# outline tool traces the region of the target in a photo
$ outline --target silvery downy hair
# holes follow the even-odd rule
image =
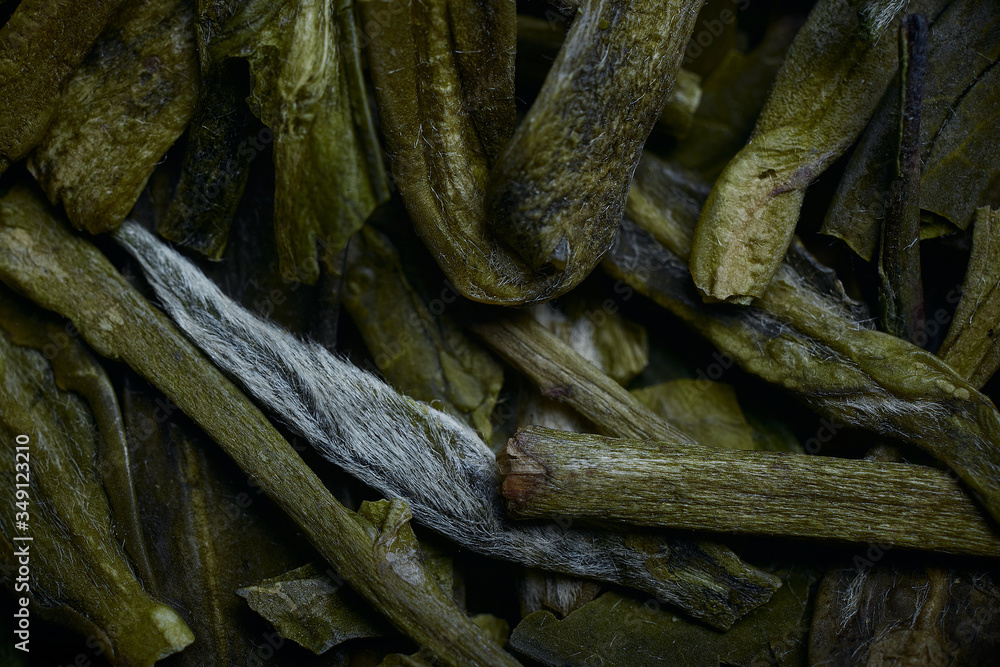
[[[223,294],[197,267],[135,222],[128,221],[116,233],[117,240],[138,260],[162,304],[189,338],[260,403],[265,405],[330,461],[388,497],[407,500],[416,521],[479,553],[536,567],[640,588],[697,616],[735,620],[733,608],[750,609],[768,598],[774,586],[771,576],[744,564],[727,548],[686,539],[643,536],[641,550],[627,543],[625,533],[568,527],[566,521],[540,525],[515,523],[505,515],[500,500],[498,467],[489,446],[465,423],[424,403],[400,394],[380,379],[314,343],[301,341],[269,322],[256,317]]]

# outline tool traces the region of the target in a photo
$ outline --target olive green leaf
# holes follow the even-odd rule
[[[234,592],[242,585],[283,571],[315,554],[290,527],[277,508],[187,419],[173,403],[128,372],[122,382],[122,404],[132,455],[132,472],[152,570],[146,586],[159,597],[178,609],[196,635],[189,650],[175,658],[175,667],[227,667],[232,664],[245,664],[256,657],[261,637],[246,622],[244,605]],[[289,664],[280,654],[271,658],[276,667]]]
[[[694,438],[698,443],[706,446],[742,450],[756,449],[753,430],[747,422],[738,403],[735,392],[730,385],[703,379],[679,379],[673,381],[633,390],[632,394],[660,416]]]
[[[690,264],[696,286],[710,298],[744,304],[763,293],[780,265],[793,236],[806,188],[845,151],[864,128],[896,70],[896,42],[891,39],[869,40],[863,33],[857,13],[843,0],[821,0],[812,10],[804,27],[799,31],[776,78],[749,142],[722,172],[702,210],[693,243]],[[907,11],[936,15],[945,0],[914,0]]]
[[[608,667],[625,667],[662,664],[666,655],[672,665],[698,667],[723,664],[745,666],[763,664],[804,665],[809,590],[814,578],[810,573],[794,572],[782,576],[784,584],[770,601],[744,618],[725,633],[719,633],[692,622],[679,618],[653,600],[645,601],[610,591],[559,621],[549,611],[539,611],[525,618],[514,630],[509,643],[515,651],[544,665],[556,667],[604,665]]]
[[[66,84],[59,105],[45,136],[28,160],[28,166],[53,203],[61,202],[74,226],[96,234],[117,228],[133,207],[154,168],[191,120],[198,94],[199,82],[193,6],[185,0],[131,0],[102,34],[91,53]]]
[[[1000,13],[995,4],[964,0],[954,0],[935,21],[929,35],[928,65],[920,128],[920,151],[922,166],[920,208],[948,218],[951,224],[964,229],[998,170],[995,107],[984,99],[997,84],[990,83],[1000,51]],[[879,237],[879,226],[893,197],[897,196],[902,184],[894,179],[900,91],[897,83],[888,90],[852,155],[820,231],[844,240],[850,248],[867,260],[873,256]]]
[[[609,4],[595,0],[581,3],[562,49],[549,72],[539,94],[490,173],[485,204],[491,230],[510,247],[532,271],[561,273],[566,277],[555,293],[539,296],[555,296],[578,284],[592,269],[609,246],[625,204],[630,178],[645,142],[672,89],[697,12],[704,0],[674,0],[668,1],[626,0]],[[568,165],[565,169],[552,169],[552,165]]]
[[[785,53],[799,27],[797,22],[788,19],[777,22],[769,28],[762,41],[754,50],[746,54],[734,49],[728,52],[719,65],[703,82],[701,101],[692,120],[691,130],[670,154],[670,158],[685,167],[697,171],[706,179],[713,181],[738,151],[742,148],[753,129],[757,116],[764,104],[773,79],[784,59]]]
[[[605,258],[604,269],[674,313],[747,370],[794,393],[817,412],[840,425],[861,427],[923,447],[955,471],[994,517],[1000,517],[1000,457],[994,444],[1000,441],[1000,416],[991,402],[938,358],[894,336],[864,328],[859,322],[838,313],[831,300],[812,291],[787,264],[756,306],[705,305],[698,297],[682,259],[657,242],[649,233],[625,220],[613,251]]]
[[[919,206],[921,169],[919,141],[927,57],[928,26],[925,17],[914,14],[905,17],[899,26],[899,84],[897,88],[901,93],[898,102],[894,178],[900,189],[890,199],[881,233],[878,268],[880,280],[879,302],[883,329],[919,345],[923,332],[923,290],[920,257],[920,215]]]
[[[236,210],[246,186],[250,164],[264,146],[260,138],[274,139],[270,130],[256,132],[249,108],[239,94],[241,63],[231,59],[204,73],[198,105],[190,124],[183,166],[166,215],[157,225],[157,231],[164,237],[199,251],[211,259],[221,259]]]
[[[292,640],[316,654],[321,654],[350,639],[382,636],[391,631],[391,627],[351,592],[342,590],[337,581],[326,575],[316,565],[310,564],[235,591],[257,612],[273,624],[283,637]]]
[[[969,379],[970,383],[978,387],[984,385],[1000,366],[1000,289],[1000,212],[984,207],[977,211],[973,233],[972,250],[960,298],[948,333],[938,353],[957,373]]]
[[[283,275],[311,284],[319,278],[318,245],[328,269],[336,270],[334,259],[379,203],[388,199],[388,188],[367,99],[360,61],[360,46],[352,3],[320,0],[270,2],[251,0],[233,6],[214,2],[202,15],[203,55],[211,64],[234,56],[248,60],[254,86],[248,101],[254,113],[274,133],[275,195],[274,225]]]
[[[488,236],[482,195],[491,163],[514,130],[515,119],[513,83],[516,17],[514,4],[503,0],[476,0],[415,2],[411,0],[360,0],[359,9],[370,40],[367,51],[383,135],[394,178],[418,233],[460,292],[473,299],[501,302],[520,302],[532,299],[537,291],[550,291],[559,279],[535,276]]]
[[[62,87],[88,54],[94,42],[123,5],[124,0],[22,0],[8,21],[0,29],[0,99],[4,99],[4,112],[0,117],[0,173],[4,172],[10,164],[22,158],[39,143],[58,108]]]
[[[415,558],[398,558],[395,526],[407,519],[406,503],[396,500],[393,525],[376,525],[342,506],[254,404],[180,333],[163,313],[153,308],[92,244],[73,234],[31,190],[22,186],[10,189],[0,202],[0,279],[38,303],[69,318],[94,350],[106,357],[121,359],[154,384],[225,450],[291,518],[330,563],[398,627],[453,666],[477,661],[507,665],[517,664],[508,655],[483,641],[481,631],[443,594]],[[124,226],[153,244],[154,237],[131,223]]]
[[[0,430],[6,442],[14,442],[16,436],[27,436],[28,450],[17,468],[13,454],[3,457],[4,475],[10,479],[30,482],[24,496],[25,519],[15,513],[21,510],[11,501],[0,512],[3,536],[2,556],[5,565],[16,569],[18,562],[30,562],[29,589],[32,601],[47,613],[98,641],[114,664],[147,666],[190,645],[195,636],[173,609],[153,599],[141,586],[118,543],[110,522],[111,508],[95,463],[98,447],[93,415],[78,395],[58,389],[49,363],[41,352],[15,345],[4,331],[0,332]],[[17,541],[18,537],[28,535],[31,541]]]
[[[274,625],[282,637],[290,639],[318,655],[350,639],[392,635],[392,629],[364,600],[344,585],[343,577],[329,567],[324,571],[321,564],[311,563],[235,591],[258,613]],[[426,568],[443,591],[454,593],[454,573],[452,559],[443,552],[423,542],[420,546]],[[366,511],[384,512],[386,501],[365,506]]]

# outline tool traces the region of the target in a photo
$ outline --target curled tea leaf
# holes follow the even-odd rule
[[[0,31],[0,96],[5,102],[5,110],[0,119],[0,174],[10,165],[23,157],[40,142],[58,106],[62,86],[87,55],[96,39],[117,13],[125,0],[66,0],[54,2],[47,0],[23,0]]]
[[[0,513],[3,541],[2,556],[6,565],[30,562],[29,590],[40,607],[98,641],[115,665],[150,666],[158,660],[183,649],[195,639],[189,628],[173,609],[152,598],[135,577],[110,525],[111,510],[94,463],[97,447],[91,414],[78,396],[59,390],[43,353],[14,345],[4,331],[0,331],[0,432],[9,443],[18,435],[27,435],[31,448],[23,460],[31,464],[17,473],[29,481],[30,541],[14,541],[25,529],[15,530],[15,505],[9,502]],[[4,456],[4,474],[14,480],[15,456]]]
[[[191,120],[198,94],[198,69],[193,8],[183,0],[131,0],[107,28],[86,60],[67,82],[58,109],[42,141],[29,158],[28,166],[53,203],[61,202],[75,227],[97,234],[117,228],[134,205],[154,168]]]
[[[749,142],[722,172],[702,210],[693,241],[690,265],[696,286],[709,298],[744,304],[763,293],[780,265],[791,241],[807,186],[840,156],[860,134],[895,72],[896,51],[894,39],[868,40],[859,34],[859,15],[843,0],[821,0],[812,10],[805,26],[799,31],[776,78]],[[935,15],[945,3],[941,0],[911,1],[909,11]]]
[[[613,532],[551,525],[515,526],[503,512],[497,491],[497,468],[492,451],[470,428],[449,415],[398,393],[373,376],[358,369],[315,344],[305,344],[233,304],[192,265],[137,226],[129,224],[116,237],[139,260],[158,295],[186,332],[220,365],[243,382],[259,401],[280,412],[288,425],[304,436],[322,455],[389,497],[407,499],[418,521],[476,551],[529,565],[634,586],[652,592],[718,627],[725,627],[769,597],[777,580],[741,562],[732,551],[724,547],[681,539],[632,539]]]
[[[951,326],[938,354],[958,373],[978,387],[984,385],[1000,366],[1000,336],[1000,260],[1000,212],[985,207],[978,210],[973,233],[972,250],[961,294]]]

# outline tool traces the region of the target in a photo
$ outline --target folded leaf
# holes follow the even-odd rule
[[[0,173],[4,172],[9,165],[25,156],[40,141],[58,108],[62,86],[88,54],[94,42],[124,4],[124,0],[66,0],[54,2],[50,0],[22,0],[8,21],[0,29],[0,98],[6,102],[4,112],[0,118]]]
[[[96,234],[116,229],[132,209],[154,168],[191,120],[198,94],[199,83],[193,7],[185,0],[130,0],[101,36],[90,55],[65,85],[58,109],[44,137],[29,159],[28,166],[53,203],[62,203],[73,226]]]
[[[980,206],[983,192],[997,172],[996,112],[982,97],[990,88],[990,72],[996,69],[993,65],[1000,56],[1000,12],[994,4],[965,0],[956,0],[948,5],[933,22],[929,35],[928,65],[921,121],[920,150],[923,172],[920,195],[920,208],[947,217],[952,225],[965,229],[976,207]],[[894,84],[886,93],[851,157],[820,231],[839,238],[863,258],[870,259],[877,245],[880,223],[892,198],[898,194],[902,183],[895,182],[893,170],[898,129],[897,118],[899,87]],[[981,93],[971,94],[982,85]]]
[[[50,365],[41,352],[18,346],[0,329],[0,433],[11,444],[21,435],[29,448],[22,467],[17,468],[18,481],[29,481],[25,496],[25,525],[12,501],[0,511],[3,538],[2,559],[9,568],[30,561],[28,587],[34,604],[98,642],[115,665],[151,666],[160,659],[183,649],[195,639],[188,627],[173,609],[153,599],[136,579],[110,525],[111,510],[94,462],[97,448],[92,415],[78,395],[57,389]],[[4,476],[15,480],[15,456],[4,457]],[[18,536],[30,536],[31,541],[16,541]]]
[[[971,384],[980,388],[989,380],[1000,366],[1000,289],[1000,211],[985,208],[978,209],[973,234],[972,249],[960,298],[951,325],[938,353],[958,374],[968,378]]]
[[[842,0],[821,0],[812,10],[805,26],[799,31],[776,78],[749,142],[724,170],[706,202],[695,233],[690,262],[694,282],[707,297],[744,304],[763,293],[780,265],[791,241],[806,188],[844,152],[864,128],[896,70],[896,40],[865,38],[855,9]],[[907,11],[934,15],[946,4],[943,0],[914,0]]]
[[[576,285],[591,271],[610,244],[627,197],[629,182],[644,144],[673,87],[702,0],[621,0],[611,3],[589,0],[580,4],[567,38],[537,98],[491,171],[485,203],[490,228],[532,271],[557,273],[566,276],[556,292],[544,296],[555,296]]]
[[[248,107],[240,97],[241,69],[236,61],[228,61],[205,73],[197,108],[191,121],[182,171],[165,218],[159,221],[157,231],[166,238],[195,249],[216,260],[221,258],[229,235],[229,231],[248,178],[250,164],[266,146],[262,139],[274,139],[269,130],[257,130]]]
[[[217,2],[202,13],[201,26],[204,35],[203,57],[214,63],[230,57],[246,58],[255,84],[248,100],[254,113],[274,133],[275,199],[274,225],[283,275],[312,285],[319,278],[318,247],[329,270],[336,269],[334,259],[379,203],[388,199],[388,188],[365,92],[353,3],[328,0],[266,2],[262,0],[248,0],[233,7]]]

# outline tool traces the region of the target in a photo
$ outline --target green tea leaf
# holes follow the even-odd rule
[[[284,638],[290,639],[317,654],[321,654],[333,647],[350,639],[381,636],[392,630],[382,619],[348,591],[344,591],[315,565],[307,565],[236,591],[252,608],[274,625]]]
[[[187,0],[131,0],[102,34],[91,53],[66,84],[58,108],[44,137],[29,159],[27,165],[53,203],[62,203],[73,226],[96,234],[116,229],[130,212],[154,168],[191,120],[197,99],[199,84],[193,8]]]
[[[1000,212],[985,207],[978,210],[974,225],[971,255],[962,288],[962,294],[946,337],[938,353],[957,373],[968,378],[971,384],[980,387],[989,380],[1000,366],[1000,266]]]
[[[996,112],[982,97],[996,84],[989,83],[994,64],[1000,56],[1000,14],[994,4],[965,0],[954,0],[934,20],[929,37],[928,67],[922,113],[920,142],[923,173],[921,180],[920,208],[946,217],[954,225],[964,230],[998,168],[994,138]],[[893,172],[897,126],[898,84],[887,91],[849,161],[820,231],[844,240],[859,256],[870,259],[877,245],[880,223],[892,198],[899,193],[901,183],[895,181]]]
[[[843,154],[864,128],[896,70],[896,42],[890,39],[868,40],[862,34],[857,13],[843,0],[821,0],[812,10],[805,26],[799,31],[778,74],[749,142],[722,172],[703,208],[693,241],[690,266],[697,287],[710,298],[745,304],[764,293],[789,247],[807,186]],[[942,0],[914,0],[907,11],[934,14],[946,3]]]
[[[735,50],[729,51],[720,63],[704,81],[702,87],[702,98],[693,119],[691,130],[670,154],[671,159],[690,169],[697,171],[705,178],[713,182],[732,158],[745,144],[753,129],[757,116],[764,104],[773,79],[784,59],[785,53],[799,27],[797,21],[783,20],[775,23],[766,33],[760,45],[747,55]]]
[[[204,76],[197,108],[191,121],[182,171],[165,217],[157,224],[157,231],[164,237],[197,250],[215,261],[222,257],[234,216],[247,182],[250,163],[264,147],[261,137],[271,139],[270,130],[253,133],[255,127],[248,107],[238,94],[241,69],[236,61],[227,61],[208,71]]]
[[[753,431],[744,417],[733,389],[730,385],[702,379],[695,380],[679,379],[673,381],[633,390],[633,394],[644,404],[663,418],[694,438],[697,443],[707,446],[739,450],[756,450]]]
[[[125,0],[22,0],[8,21],[0,29],[0,97],[5,103],[4,113],[0,117],[0,173],[4,172],[10,164],[22,158],[41,141],[49,124],[59,108],[62,86],[84,60],[98,36],[116,15]]]
[[[136,579],[110,524],[111,510],[95,464],[98,446],[92,416],[83,400],[71,392],[63,392],[56,386],[50,365],[41,352],[18,346],[0,329],[0,431],[7,442],[13,443],[16,436],[27,436],[26,465],[16,470],[31,482],[26,493],[29,520],[25,524],[15,523],[17,509],[13,502],[5,504],[0,516],[3,538],[2,554],[4,565],[16,569],[18,562],[30,561],[29,589],[32,600],[44,610],[98,641],[115,665],[149,666],[160,659],[183,649],[195,639],[188,627],[173,609],[153,599]],[[4,456],[4,476],[15,479],[15,456]],[[33,539],[28,543],[13,540],[26,534]]]
[[[490,231],[514,250],[518,258],[534,272],[564,274],[564,279],[556,292],[535,297],[554,297],[579,283],[592,269],[609,246],[626,202],[630,178],[645,142],[671,91],[698,11],[705,0],[630,0],[608,4],[600,0],[587,0],[579,5],[573,24],[539,94],[490,173],[485,202]],[[569,166],[553,170],[552,165]]]
[[[128,372],[122,383],[122,404],[132,452],[132,476],[136,481],[138,504],[153,571],[145,581],[152,592],[181,611],[196,637],[189,650],[174,660],[174,667],[227,667],[232,664],[244,664],[258,657],[259,635],[245,623],[246,609],[234,592],[249,581],[271,576],[316,555],[288,524],[278,509],[186,418],[173,403]],[[276,667],[291,664],[278,653],[271,658]]]
[[[388,199],[388,190],[360,66],[360,48],[352,3],[323,0],[269,2],[248,0],[234,9],[214,3],[202,16],[202,31],[210,36],[202,50],[211,63],[229,57],[246,58],[255,84],[248,100],[255,115],[273,131],[275,172],[275,231],[283,275],[308,283],[315,283],[319,276],[317,245],[329,270],[336,270],[334,259],[379,203]]]
[[[713,665],[735,665],[746,666],[763,664],[804,665],[804,645],[807,627],[806,611],[813,577],[807,573],[794,572],[783,576],[784,584],[770,601],[722,634],[676,616],[660,607],[656,600],[642,601],[613,592],[605,594],[559,621],[548,611],[537,612],[524,619],[514,630],[510,642],[515,651],[544,665],[563,667],[600,665],[626,667],[663,664],[666,655],[672,665],[698,667]]]
[[[141,578],[148,581],[152,574],[140,522],[134,483],[130,467],[131,457],[126,438],[125,427],[117,398],[109,377],[78,337],[79,333],[73,325],[39,309],[25,300],[14,297],[5,287],[0,286],[0,326],[15,344],[40,350],[51,364],[56,384],[63,391],[73,391],[86,399],[98,430],[96,464],[112,513],[114,531]]]
[[[995,518],[1000,516],[1000,458],[993,444],[1000,441],[1000,414],[989,400],[935,356],[891,335],[862,328],[856,321],[835,313],[827,299],[811,294],[787,266],[756,305],[705,304],[698,298],[682,260],[658,243],[652,236],[625,220],[615,246],[604,261],[605,270],[673,312],[749,372],[789,390],[822,415],[841,425],[861,427],[918,445],[953,469]]]

